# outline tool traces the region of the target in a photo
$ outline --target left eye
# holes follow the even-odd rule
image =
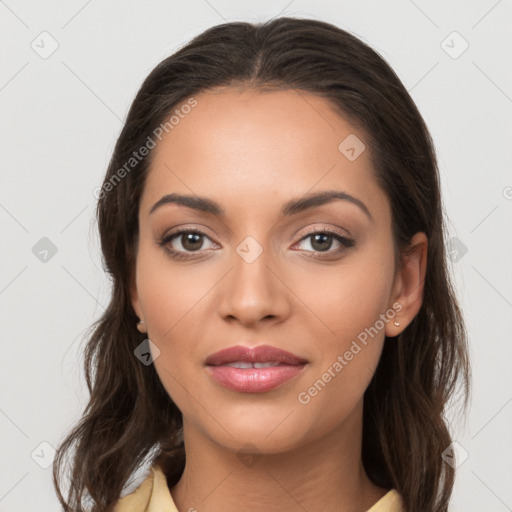
[[[351,240],[336,233],[328,231],[320,231],[311,233],[302,238],[299,244],[309,240],[309,244],[312,248],[311,249],[307,248],[304,250],[315,252],[327,252],[332,246],[334,240],[343,248],[352,246],[353,244]]]

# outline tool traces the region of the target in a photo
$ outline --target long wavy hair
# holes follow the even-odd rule
[[[253,87],[259,90],[295,90],[314,94],[329,100],[334,110],[363,133],[371,156],[375,176],[391,204],[392,227],[397,266],[401,263],[400,257],[415,233],[423,231],[429,239],[423,302],[418,314],[400,335],[386,341],[378,367],[364,397],[362,459],[369,478],[379,486],[398,489],[407,512],[446,512],[454,483],[454,468],[443,461],[442,454],[452,442],[448,421],[445,416],[447,405],[455,396],[466,412],[470,388],[470,371],[465,325],[450,278],[446,252],[446,220],[440,194],[439,173],[432,139],[418,109],[394,71],[377,52],[351,34],[329,23],[308,19],[281,17],[262,23],[231,22],[209,28],[156,66],[148,75],[134,99],[112,155],[96,209],[105,270],[112,281],[111,302],[89,333],[84,355],[84,368],[90,398],[81,418],[58,447],[53,468],[54,484],[64,511],[111,511],[129,477],[148,456],[165,471],[169,488],[179,480],[185,465],[181,412],[167,394],[153,365],[143,366],[133,353],[146,336],[136,330],[137,319],[130,300],[138,240],[138,207],[151,161],[152,150],[126,173],[119,172],[139,148],[143,147],[172,112],[194,95],[217,86]],[[63,495],[64,484],[69,487],[66,499]]]

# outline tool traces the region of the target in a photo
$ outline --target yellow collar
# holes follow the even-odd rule
[[[133,492],[118,500],[113,512],[179,512],[170,493],[165,475],[159,466],[153,466],[149,475],[139,487]],[[366,512],[403,512],[402,500],[398,492],[393,488]]]

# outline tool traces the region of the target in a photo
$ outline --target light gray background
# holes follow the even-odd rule
[[[93,217],[95,202],[93,191],[100,184],[128,108],[143,78],[158,62],[206,28],[225,21],[262,21],[278,15],[311,17],[331,22],[359,36],[386,58],[407,87],[431,130],[438,152],[444,200],[451,223],[450,236],[456,237],[453,270],[469,330],[474,376],[473,404],[466,425],[452,417],[454,436],[469,456],[459,468],[451,510],[463,512],[512,510],[512,347],[510,334],[512,306],[512,158],[510,153],[512,130],[512,1],[463,1],[277,1],[191,0],[186,2],[73,0],[68,2],[0,0],[2,60],[0,82],[2,167],[0,197],[1,250],[0,273],[1,356],[0,407],[1,450],[0,477],[0,511],[59,511],[51,481],[51,471],[52,449],[78,418],[87,398],[80,357],[83,335],[108,302],[109,285],[103,273]],[[56,255],[40,253],[31,249],[45,236],[57,247]],[[50,50],[54,39],[59,48],[46,59],[40,55]],[[459,56],[466,40],[470,47]]]

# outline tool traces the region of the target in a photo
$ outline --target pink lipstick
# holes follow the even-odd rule
[[[259,393],[268,391],[282,385],[298,375],[305,367],[308,361],[289,352],[267,345],[262,345],[252,348],[238,345],[217,352],[209,356],[206,361],[207,372],[219,383],[225,387],[235,391],[253,393]]]

